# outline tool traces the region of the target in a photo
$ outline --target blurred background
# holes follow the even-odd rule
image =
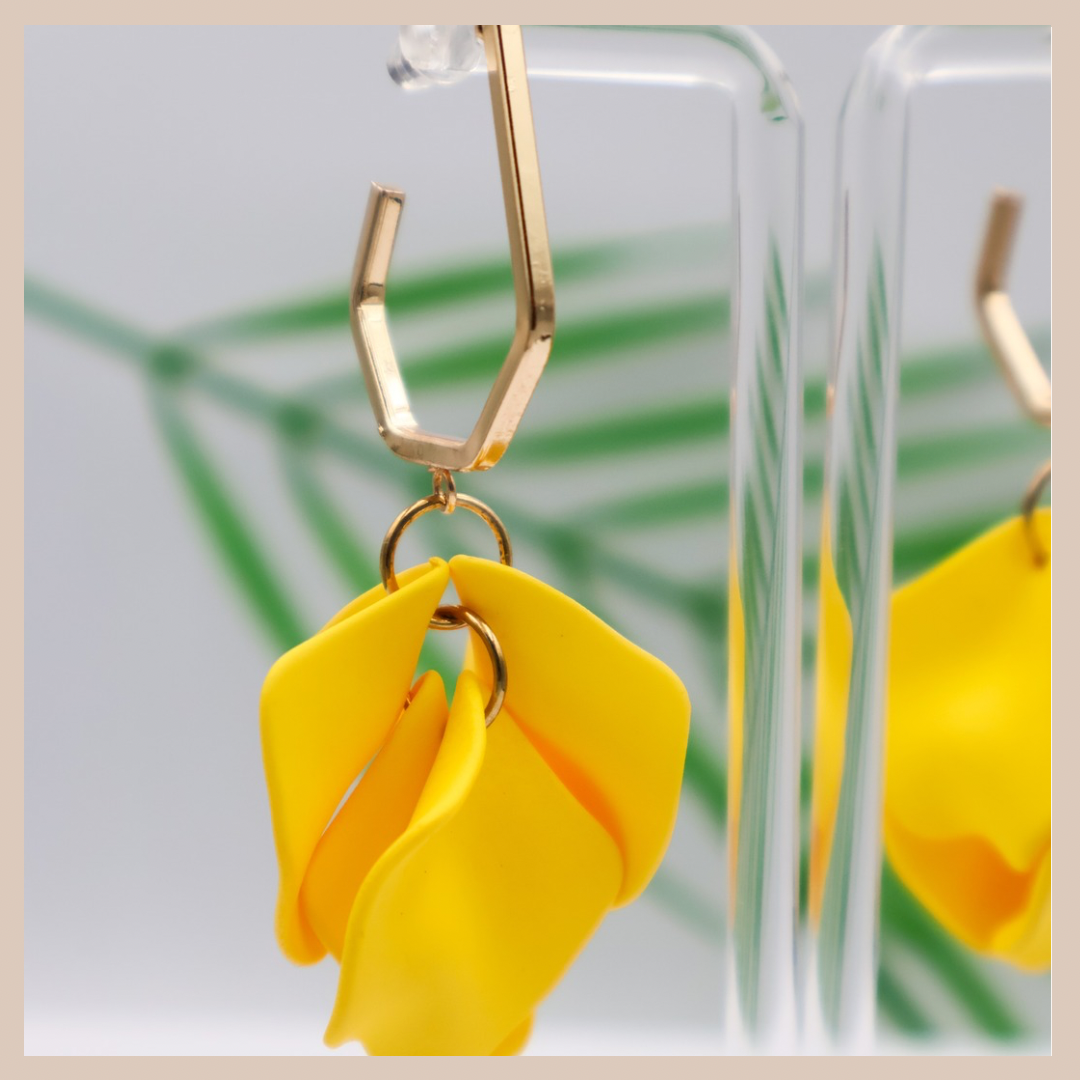
[[[512,333],[512,287],[486,79],[409,93],[387,75],[397,27],[322,28],[29,28],[26,32],[26,664],[25,1045],[27,1053],[318,1053],[337,978],[334,962],[295,969],[279,955],[271,927],[277,876],[258,738],[258,691],[272,660],[377,581],[377,545],[396,512],[428,489],[427,473],[398,461],[377,438],[349,332],[345,291],[371,180],[403,187],[409,193],[387,298],[397,351],[424,426],[464,434],[475,418]],[[552,360],[505,461],[460,486],[496,507],[512,531],[517,565],[583,602],[681,674],[695,706],[679,825],[662,870],[639,903],[612,914],[538,1015],[531,1053],[702,1053],[722,1048],[725,926],[727,434],[732,269],[731,110],[723,95],[696,80],[545,79],[542,60],[561,51],[634,58],[672,47],[661,33],[539,29],[525,31],[561,318]],[[915,575],[1012,510],[1050,440],[1020,415],[976,333],[969,284],[990,188],[1007,181],[1029,198],[1012,271],[1016,309],[1046,359],[1049,355],[1050,119],[1048,87],[930,87],[913,113],[903,340],[906,370],[945,373],[901,405],[896,578]],[[1026,1049],[1049,1041],[1049,982],[983,960],[951,941],[912,898],[882,913],[881,1044],[885,1047]],[[805,626],[814,627],[838,111],[863,54],[885,27],[754,27],[791,76],[805,119]],[[483,525],[455,515],[410,529],[399,563],[491,547]],[[460,642],[431,641],[428,661],[453,672]]]

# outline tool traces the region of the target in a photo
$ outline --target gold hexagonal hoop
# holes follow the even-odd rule
[[[385,306],[389,264],[404,203],[404,192],[373,183],[358,249],[351,287],[350,314],[355,343],[380,434],[397,456],[435,468],[456,471],[476,471],[491,468],[503,455],[522,417],[549,356],[554,332],[554,284],[521,30],[520,26],[488,25],[477,27],[485,47],[508,230],[516,301],[516,326],[510,349],[471,434],[463,440],[422,431],[412,412],[402,375],[391,344]]]

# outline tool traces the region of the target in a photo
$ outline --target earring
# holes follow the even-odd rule
[[[552,989],[608,911],[639,896],[657,868],[673,829],[689,727],[689,700],[676,674],[567,597],[513,567],[510,537],[492,508],[458,491],[453,473],[489,469],[504,455],[546,361],[554,332],[554,290],[520,27],[483,26],[515,282],[518,325],[510,350],[472,434],[461,441],[422,432],[413,416],[389,338],[384,307],[391,250],[404,199],[402,192],[374,185],[359,245],[352,287],[352,325],[361,365],[381,435],[396,454],[432,469],[434,490],[401,513],[386,535],[380,557],[382,583],[352,602],[313,637],[277,660],[262,689],[260,724],[280,882],[276,913],[277,939],[287,958],[309,964],[329,953],[341,963],[337,995],[325,1038],[332,1047],[356,1038],[374,1055],[509,1055],[523,1048],[537,1003]],[[422,514],[463,510],[479,515],[496,534],[498,562],[461,555],[396,572],[395,553],[402,534]],[[467,657],[450,703],[436,671],[413,677],[426,631],[468,628]],[[440,603],[451,581],[461,603]]]
[[[899,877],[944,926],[972,948],[1034,971],[1050,964],[1050,773],[1051,755],[1050,614],[1051,606],[1050,509],[1035,509],[1050,475],[1049,461],[1037,473],[1024,498],[1019,515],[993,529],[894,594],[891,611],[884,833],[886,851]],[[995,193],[977,278],[977,303],[984,334],[1014,393],[1032,419],[1050,427],[1050,384],[1014,314],[1005,286],[1005,273],[1020,206],[1017,196]]]

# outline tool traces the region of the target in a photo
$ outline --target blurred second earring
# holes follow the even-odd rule
[[[1051,513],[1037,506],[1051,474],[1048,461],[1035,475],[1016,516],[987,532],[892,596],[884,833],[887,855],[900,878],[945,927],[971,948],[1031,971],[1047,968],[1051,957],[1050,875],[1051,659]],[[1020,206],[1018,197],[1001,191],[994,196],[976,283],[976,303],[985,337],[1022,407],[1036,423],[1050,425],[1050,383],[1015,316],[1005,286],[1005,272]]]

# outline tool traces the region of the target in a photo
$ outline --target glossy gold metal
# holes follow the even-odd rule
[[[399,588],[394,567],[396,549],[404,533],[412,522],[425,514],[437,509],[443,509],[447,504],[448,495],[438,490],[439,480],[436,476],[436,489],[433,494],[417,501],[405,509],[394,521],[384,537],[379,557],[381,580],[388,594],[395,592]],[[471,511],[483,519],[495,535],[502,564],[508,566],[512,565],[512,547],[505,525],[494,511],[482,501],[454,492],[455,505]],[[447,615],[441,607],[430,621],[430,628],[444,630],[458,628],[466,623],[452,614]]]
[[[1029,417],[1044,427],[1051,427],[1051,383],[1015,313],[1007,289],[1007,272],[1022,206],[1022,198],[1015,192],[999,189],[993,191],[976,278],[975,293],[976,307],[983,335],[1018,402]],[[1050,479],[1051,464],[1048,460],[1037,471],[1021,501],[1022,516],[1036,564],[1044,564],[1047,556],[1032,525],[1034,512],[1042,493]]]
[[[1047,461],[1040,466],[1029,484],[1021,503],[1022,514],[1026,531],[1037,565],[1044,565],[1049,558],[1033,526],[1034,512],[1051,477],[1051,462]]]
[[[542,193],[521,28],[510,24],[477,27],[485,46],[516,296],[516,325],[509,351],[472,433],[463,440],[422,431],[412,413],[403,379],[390,341],[385,305],[389,264],[404,201],[404,192],[373,183],[352,278],[350,312],[355,343],[380,434],[395,453],[408,460],[451,472],[490,469],[504,453],[520,421],[549,356],[555,327],[553,270]]]
[[[485,724],[489,727],[501,710],[504,701],[508,683],[506,662],[500,643],[488,624],[473,611],[461,605],[445,605],[436,609],[436,614],[448,625],[439,625],[439,629],[449,629],[458,626],[466,625],[478,635],[486,647],[492,668],[492,690],[485,711]]]
[[[452,514],[456,508],[457,500],[456,484],[452,473],[444,469],[438,469],[432,468],[433,484],[433,494],[442,500],[442,512]]]
[[[433,493],[409,506],[395,519],[383,540],[380,552],[380,572],[383,584],[388,594],[399,589],[394,567],[396,548],[408,526],[419,517],[436,509],[449,513],[458,505],[480,516],[491,528],[497,540],[501,563],[512,566],[512,549],[508,533],[503,522],[491,508],[479,500],[457,493],[453,476],[443,470],[433,470]],[[492,691],[485,710],[486,726],[490,725],[501,710],[507,687],[507,669],[501,645],[488,624],[473,611],[461,605],[439,605],[429,623],[429,627],[438,630],[452,630],[467,626],[477,634],[487,649],[492,669]]]
[[[1051,384],[1014,311],[1007,289],[1007,272],[1022,204],[1022,198],[1016,193],[998,189],[993,193],[976,278],[976,308],[984,337],[1016,398],[1028,416],[1048,428],[1051,422]]]

